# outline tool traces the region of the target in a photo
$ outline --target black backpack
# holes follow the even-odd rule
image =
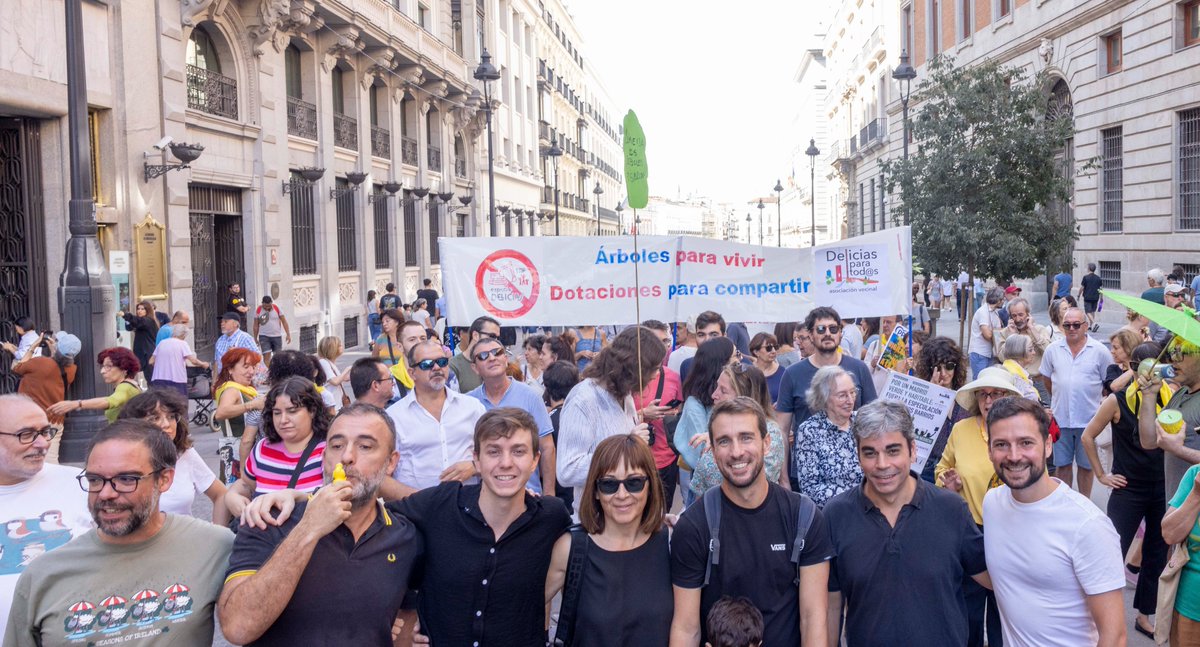
[[[574,627],[577,617],[579,598],[581,592],[583,573],[587,560],[589,538],[586,532],[580,524],[574,524],[568,529],[571,537],[571,542],[559,616],[555,637],[551,644],[557,647],[572,647],[574,636]]]
[[[721,490],[719,486],[710,488],[703,495],[706,520],[710,533],[708,559],[705,570],[704,586],[708,586],[713,565],[719,565],[720,555],[720,541],[719,537],[721,502]],[[805,538],[816,514],[817,506],[810,498],[803,494],[786,491],[786,495],[801,497],[793,548],[790,558],[795,570],[794,584],[799,585],[799,574],[800,560],[805,544]]]

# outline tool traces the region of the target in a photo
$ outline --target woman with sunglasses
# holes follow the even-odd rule
[[[1165,510],[1164,450],[1143,445],[1139,432],[1138,412],[1145,404],[1137,384],[1127,382],[1126,387],[1105,397],[1095,415],[1084,430],[1082,444],[1094,468],[1097,481],[1112,488],[1106,511],[1120,537],[1122,554],[1127,554],[1140,525],[1145,522],[1145,530],[1142,543],[1142,557],[1133,602],[1137,614],[1134,629],[1152,639],[1155,625],[1148,618],[1156,613],[1159,578],[1167,562],[1167,545],[1162,538],[1162,521]],[[1112,469],[1107,474],[1096,447],[1096,439],[1103,430],[1111,425],[1112,435]],[[1144,359],[1157,357],[1162,349],[1159,345],[1150,342],[1137,345],[1130,358],[1135,366]],[[1154,407],[1156,418],[1175,391],[1165,382],[1160,386]],[[1117,344],[1112,347],[1114,359],[1118,357]],[[1135,338],[1136,334],[1126,330],[1121,332]]]
[[[767,415],[767,426],[769,442],[764,460],[764,469],[769,481],[790,489],[790,485],[784,470],[787,452],[782,431],[774,417],[775,412],[770,398],[766,379],[758,368],[738,363],[726,366],[718,379],[712,397],[714,405],[741,396],[749,397],[762,406]],[[722,477],[717,467],[710,447],[704,442],[699,462],[694,468],[690,484],[691,491],[698,497],[709,489],[720,485]],[[693,441],[706,440],[707,436]]]
[[[123,406],[143,389],[134,379],[141,368],[139,361],[132,351],[123,347],[115,347],[101,350],[97,357],[101,375],[105,383],[115,388],[111,395],[81,400],[65,400],[50,406],[47,410],[48,415],[64,416],[71,411],[82,409],[103,409],[106,420],[110,423],[115,422]]]
[[[196,494],[202,494],[210,499],[213,507],[212,522],[219,525],[226,525],[230,518],[225,502],[226,487],[216,476],[192,445],[187,424],[188,401],[175,391],[161,388],[153,388],[132,398],[121,411],[119,419],[140,419],[154,424],[170,438],[176,449],[178,456],[173,480],[169,489],[160,495],[159,509],[164,512],[184,516],[190,516]]]
[[[999,485],[990,456],[986,420],[992,405],[1001,398],[1020,395],[1009,373],[1003,368],[994,366],[982,369],[978,378],[959,389],[954,400],[971,415],[954,425],[942,455],[935,469],[935,477],[938,485],[961,496],[966,502],[975,523],[982,528],[983,522],[982,512],[984,496],[991,488]],[[967,605],[969,640],[967,645],[982,647],[986,627],[987,645],[1001,646],[1003,640],[998,612],[993,594],[967,577],[963,582],[963,590]]]
[[[958,344],[950,338],[939,336],[929,339],[915,356],[914,372],[918,378],[957,392],[967,381],[967,362]],[[936,483],[935,468],[941,457],[954,424],[970,415],[967,411],[955,402],[953,410],[937,436],[921,475],[927,482]]]
[[[753,359],[754,366],[765,376],[770,398],[769,404],[777,400],[781,381],[784,373],[782,365],[778,360],[780,348],[778,340],[772,333],[758,333],[751,340],[749,346]]]
[[[662,522],[666,506],[651,451],[644,441],[633,435],[623,434],[603,439],[595,449],[580,500],[579,517],[583,532],[565,533],[555,544],[546,580],[545,601],[547,605],[569,584],[578,594],[573,626],[560,626],[557,638],[569,631],[573,647],[624,645],[668,645],[673,609],[668,533]],[[586,542],[586,559],[579,582],[566,582],[572,542]]]

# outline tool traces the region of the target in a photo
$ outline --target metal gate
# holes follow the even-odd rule
[[[189,185],[193,307],[196,311],[192,317],[197,355],[204,358],[211,357],[219,331],[219,319],[228,283],[244,282],[241,205],[241,193],[240,189],[202,185]]]
[[[46,271],[45,232],[42,197],[39,124],[36,120],[0,118],[0,340],[16,343],[17,337],[13,328],[14,318],[28,315],[32,317],[40,330],[50,329]],[[0,359],[0,394],[16,391],[18,378],[10,372],[11,358]]]

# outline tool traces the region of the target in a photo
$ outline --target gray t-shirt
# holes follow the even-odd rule
[[[263,337],[282,337],[284,333],[280,319],[278,307],[273,304],[271,305],[259,305],[255,312],[255,316],[259,324],[258,331],[258,336]]]
[[[4,641],[4,647],[28,647],[70,644],[114,644],[144,646],[205,646],[213,644],[215,602],[219,598],[234,536],[229,530],[198,519],[167,514],[163,528],[152,539],[133,545],[112,545],[101,542],[94,529],[30,564],[18,580]]]
[[[1200,450],[1200,436],[1195,429],[1200,426],[1200,392],[1195,393],[1189,392],[1186,388],[1182,388],[1174,394],[1167,407],[1180,410],[1183,415],[1185,424],[1181,433],[1185,433],[1184,446],[1194,450]],[[1193,465],[1179,458],[1168,452],[1164,452],[1165,484],[1165,494],[1168,501],[1172,499],[1186,470]]]

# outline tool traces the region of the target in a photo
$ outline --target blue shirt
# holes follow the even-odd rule
[[[1059,284],[1055,296],[1056,298],[1069,296],[1073,280],[1071,274],[1066,272],[1063,272],[1056,275],[1054,279]]]
[[[214,359],[214,374],[219,376],[222,366],[222,358],[227,351],[234,348],[246,348],[252,350],[257,353],[261,354],[261,349],[251,336],[240,328],[231,335],[222,334],[218,338],[215,344]]]
[[[169,324],[161,325],[156,336],[155,343],[156,346],[163,341],[171,336],[172,331],[173,327]]]
[[[480,401],[487,411],[501,407],[513,407],[529,413],[533,418],[537,426],[539,438],[549,435],[553,432],[553,425],[550,419],[546,406],[540,394],[530,387],[509,377],[509,386],[498,404],[493,403],[485,393],[485,386],[481,385],[467,394]],[[536,492],[541,493],[540,467],[534,471],[527,485]]]

